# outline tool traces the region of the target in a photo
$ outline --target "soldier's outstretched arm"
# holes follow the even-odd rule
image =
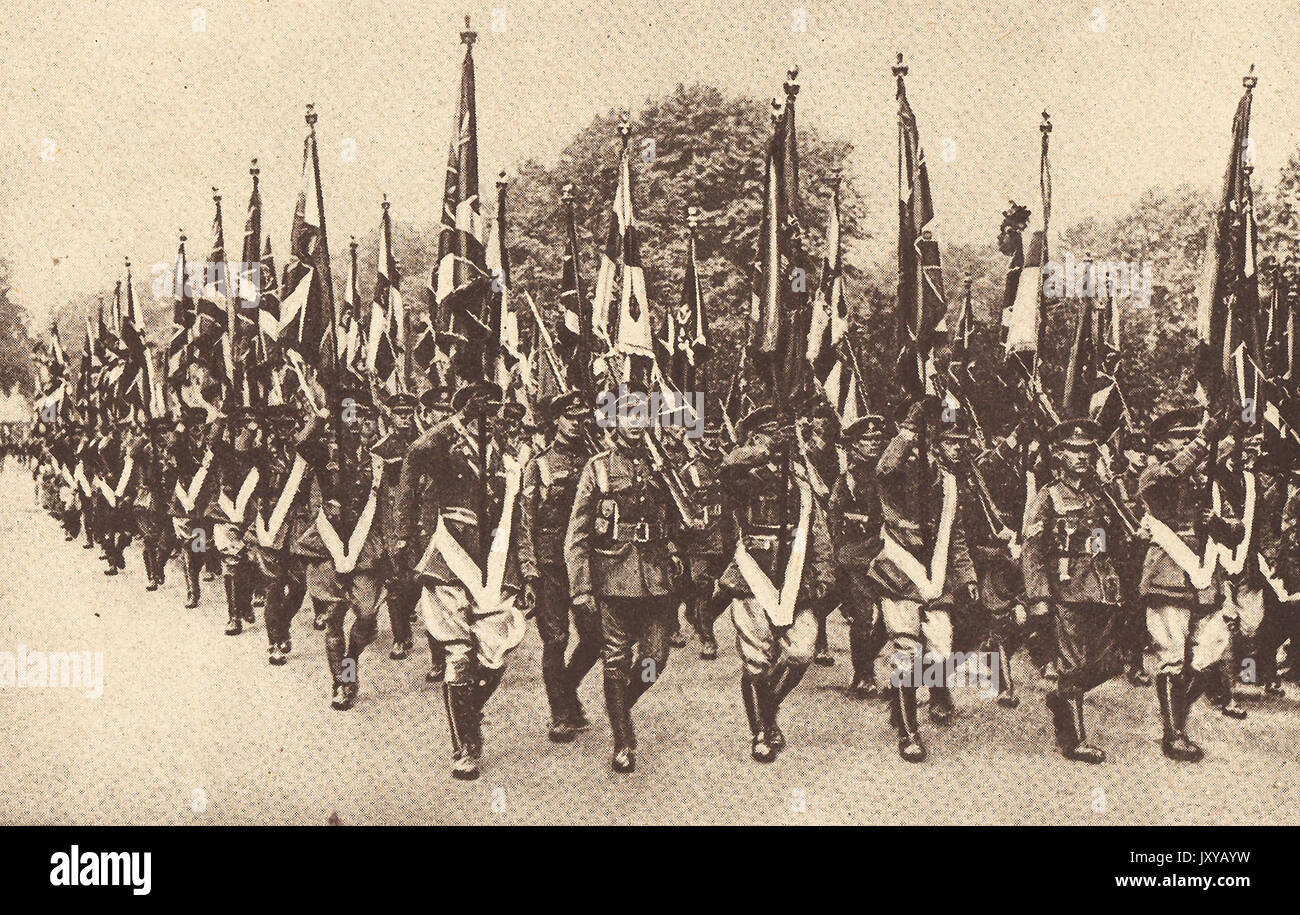
[[[594,463],[597,457],[587,462],[578,481],[565,540],[564,552],[570,585],[571,598],[575,603],[594,594],[590,564],[591,539],[600,496],[595,477]]]

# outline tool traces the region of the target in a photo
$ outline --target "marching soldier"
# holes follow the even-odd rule
[[[1054,456],[1060,464],[1057,479],[1039,490],[1024,519],[1022,564],[1027,602],[1034,606],[1033,616],[1050,614],[1055,626],[1057,683],[1045,698],[1051,714],[1058,748],[1066,758],[1096,764],[1106,759],[1104,751],[1088,743],[1083,707],[1085,693],[1119,671],[1116,642],[1121,596],[1119,577],[1110,551],[1121,535],[1098,491],[1096,470],[1099,429],[1091,420],[1066,420],[1058,425],[1051,435]]]
[[[165,565],[170,552],[171,526],[167,511],[169,483],[173,482],[168,471],[167,450],[171,420],[165,416],[148,419],[146,434],[139,438],[132,449],[131,456],[140,479],[134,502],[136,526],[141,538],[142,558],[148,582],[145,590],[154,591],[165,582]]]
[[[439,517],[433,536],[418,562],[409,562],[422,582],[421,611],[428,633],[446,653],[444,695],[453,752],[452,776],[464,780],[477,779],[482,751],[482,710],[504,675],[507,656],[523,639],[525,623],[514,602],[522,587],[514,516],[523,468],[511,448],[511,440],[521,417],[516,404],[503,403],[499,387],[487,381],[463,386],[452,399],[453,416],[427,430],[410,448],[402,469],[399,500],[402,535],[397,544],[400,554],[414,558],[423,480],[433,478]]]
[[[719,581],[719,590],[729,596],[742,666],[742,698],[751,731],[751,757],[758,762],[772,762],[786,744],[778,722],[779,705],[804,676],[816,650],[819,608],[833,581],[833,567],[825,517],[807,478],[807,465],[791,459],[794,445],[792,432],[783,429],[773,408],[761,405],[738,424],[743,443],[724,457],[720,473],[737,507],[735,558]],[[785,518],[795,521],[786,530],[788,544],[781,544],[783,501]],[[788,474],[782,459],[790,461]]]
[[[220,553],[228,616],[225,635],[234,636],[242,634],[244,622],[253,623],[255,619],[252,603],[255,569],[248,560],[245,542],[246,519],[250,502],[258,487],[259,476],[255,469],[254,444],[259,434],[257,408],[235,406],[229,418],[219,416],[214,424],[213,447],[213,468],[219,477],[219,485],[211,509],[214,545]]]
[[[832,488],[840,475],[841,469],[838,444],[841,436],[838,416],[827,402],[819,401],[806,423],[809,433],[804,447],[806,463],[809,471],[809,483],[824,515],[827,511]],[[831,667],[836,663],[829,649],[827,631],[828,612],[819,612],[816,646],[813,662],[819,666]]]
[[[293,404],[267,406],[265,438],[257,450],[260,480],[249,508],[250,520],[244,534],[249,564],[258,572],[265,597],[264,611],[268,641],[268,663],[277,666],[285,664],[292,649],[290,630],[292,620],[302,605],[306,592],[305,570],[301,558],[291,550],[314,519],[309,515],[310,485],[307,462],[295,449],[299,415]]]
[[[307,593],[324,619],[326,657],[332,680],[331,707],[342,712],[352,708],[359,691],[359,657],[376,635],[378,606],[383,601],[382,576],[383,519],[378,506],[382,477],[382,460],[370,451],[378,435],[372,406],[367,401],[368,392],[359,391],[343,398],[342,442],[333,434],[326,410],[312,412],[296,446],[311,470],[310,519],[292,549],[306,564]],[[350,608],[355,618],[345,638],[344,623]]]
[[[564,547],[574,614],[600,613],[605,701],[615,745],[610,765],[618,773],[634,772],[636,741],[630,711],[638,699],[663,676],[670,652],[669,638],[678,605],[677,581],[685,570],[670,528],[670,494],[648,460],[642,437],[649,434],[644,396],[626,392],[614,403],[618,424],[609,449],[596,454],[586,463],[577,485]]]
[[[884,416],[869,413],[844,428],[841,439],[848,450],[848,467],[835,483],[829,501],[828,524],[836,569],[836,589],[843,610],[850,621],[850,654],[854,672],[849,694],[857,698],[868,698],[876,694],[874,663],[884,641],[876,634],[884,630],[875,625],[878,615],[878,598],[869,572],[882,544],[881,529],[883,522],[875,478],[876,466],[882,452],[887,425]]]
[[[718,648],[714,635],[715,620],[727,609],[731,597],[715,588],[730,561],[729,552],[735,544],[735,523],[719,474],[722,457],[721,428],[707,425],[699,442],[698,454],[683,466],[683,478],[702,504],[703,526],[698,529],[684,528],[679,535],[685,554],[685,580],[683,584],[687,619],[695,629],[701,644],[700,657],[708,661],[717,658]]]
[[[1186,725],[1189,709],[1205,687],[1206,675],[1218,677],[1217,666],[1228,643],[1229,631],[1223,612],[1222,571],[1214,538],[1214,519],[1200,509],[1206,481],[1200,469],[1211,452],[1207,440],[1219,440],[1228,429],[1233,418],[1227,413],[1214,416],[1198,431],[1198,410],[1176,409],[1152,422],[1150,435],[1156,457],[1142,475],[1138,489],[1148,512],[1146,523],[1153,539],[1145,558],[1139,591],[1146,602],[1148,630],[1156,649],[1159,666],[1156,684],[1163,725],[1162,751],[1174,760],[1199,761],[1204,751],[1187,736]]]
[[[954,710],[946,676],[954,638],[950,612],[956,603],[978,601],[979,591],[959,512],[959,471],[962,449],[969,438],[961,411],[953,412],[947,421],[941,417],[937,398],[925,398],[914,404],[902,426],[881,455],[876,473],[884,520],[881,551],[872,564],[872,574],[880,599],[882,618],[892,644],[891,719],[897,729],[900,757],[912,763],[927,758],[917,719],[917,673],[921,661],[943,669],[931,674],[929,716],[936,723],[947,724]],[[928,438],[928,449],[918,448],[923,430]]]
[[[207,520],[209,502],[214,499],[219,482],[217,470],[213,468],[214,456],[208,442],[209,434],[205,426],[206,412],[202,407],[182,407],[181,420],[170,453],[172,465],[167,474],[175,480],[171,493],[170,512],[179,550],[186,587],[186,609],[197,608],[201,595],[200,576],[206,551],[212,546],[212,530]]]
[[[432,474],[422,479],[415,522],[416,543],[427,544],[434,536],[439,516],[438,503],[439,483]],[[428,388],[419,397],[418,427],[421,434],[450,417],[452,412],[450,394],[444,386]],[[444,649],[424,626],[430,654],[430,668],[424,676],[427,683],[442,683],[445,677],[446,662]]]
[[[98,475],[97,480],[98,489],[97,512],[102,519],[99,531],[107,567],[103,574],[113,576],[125,569],[124,551],[129,544],[133,519],[126,496],[132,484],[133,466],[128,458],[126,438],[129,424],[125,417],[119,417],[100,439],[97,454]]]
[[[372,449],[383,461],[383,480],[379,496],[383,523],[385,566],[387,573],[388,610],[393,636],[393,644],[388,657],[395,660],[405,659],[413,649],[412,618],[420,593],[419,584],[404,566],[404,559],[398,546],[401,526],[398,511],[400,477],[407,452],[415,437],[414,421],[417,402],[415,396],[400,391],[388,397],[387,410],[390,427],[388,432]]]
[[[524,470],[519,509],[519,560],[525,583],[524,606],[534,613],[542,643],[542,675],[551,714],[548,736],[553,742],[566,743],[590,726],[577,694],[579,684],[601,655],[600,616],[591,605],[573,615],[578,637],[572,657],[565,661],[570,629],[570,589],[564,554],[564,542],[579,477],[590,455],[584,431],[593,411],[581,392],[573,391],[554,397],[544,410],[556,425],[551,445],[531,459]]]

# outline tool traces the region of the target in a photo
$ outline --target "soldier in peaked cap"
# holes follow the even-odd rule
[[[1231,527],[1231,522],[1202,510],[1205,479],[1201,469],[1210,455],[1210,441],[1220,441],[1235,419],[1229,410],[1214,416],[1201,428],[1199,410],[1181,409],[1167,412],[1152,423],[1150,434],[1156,457],[1139,478],[1139,493],[1147,509],[1146,524],[1153,538],[1145,558],[1139,590],[1147,608],[1147,625],[1158,656],[1157,690],[1163,724],[1162,749],[1167,757],[1183,761],[1199,761],[1204,753],[1186,734],[1187,714],[1215,671],[1231,636],[1222,612],[1223,592],[1221,564],[1212,543],[1218,527]],[[1227,531],[1217,531],[1219,540],[1228,540]]]
[[[397,547],[422,584],[419,607],[427,632],[446,652],[446,675],[443,690],[453,754],[452,777],[464,780],[477,779],[483,746],[481,712],[503,677],[508,655],[524,637],[525,622],[515,603],[523,585],[519,569],[516,504],[522,469],[521,455],[513,452],[514,410],[495,384],[480,382],[461,387],[452,398],[453,414],[424,432],[411,447],[403,464],[399,497],[400,537]],[[421,541],[419,519],[427,499],[437,506],[438,520],[431,540]],[[426,477],[435,485],[430,491],[423,488]]]
[[[301,557],[293,555],[292,547],[313,519],[309,514],[310,482],[306,460],[294,450],[300,417],[300,410],[290,403],[265,407],[266,424],[255,451],[260,479],[248,507],[249,521],[245,529],[244,538],[249,565],[257,571],[265,598],[264,612],[268,642],[268,663],[283,666],[292,648],[290,633],[292,619],[302,604],[306,591],[305,567]]]
[[[593,410],[580,390],[558,394],[545,405],[544,414],[554,427],[554,439],[529,461],[523,472],[519,508],[519,560],[525,583],[524,607],[535,616],[542,643],[542,675],[551,714],[548,736],[553,742],[568,742],[590,726],[577,695],[578,684],[601,657],[601,634],[599,612],[592,606],[574,607],[573,620],[579,637],[571,658],[566,658],[570,629],[570,588],[564,554],[564,542],[579,477],[590,455],[586,432]]]
[[[883,627],[876,624],[879,613],[877,593],[869,574],[872,563],[881,548],[881,510],[875,475],[877,461],[882,453],[889,424],[883,415],[868,413],[844,427],[841,437],[848,454],[848,466],[835,483],[829,500],[828,523],[836,567],[836,591],[842,610],[850,622],[850,653],[853,670],[850,695],[864,699],[876,694],[874,661],[884,643]]]
[[[685,553],[686,579],[683,584],[687,620],[692,624],[701,642],[700,657],[708,661],[716,658],[718,649],[714,636],[714,624],[730,602],[729,595],[718,595],[714,586],[727,568],[734,543],[734,521],[719,474],[722,456],[720,427],[706,425],[696,456],[690,459],[682,469],[683,480],[695,492],[705,514],[703,528],[682,530],[681,539]]]
[[[326,657],[332,680],[331,708],[342,711],[352,708],[359,691],[359,657],[376,635],[378,606],[384,600],[383,515],[378,506],[383,474],[383,459],[371,452],[379,433],[373,408],[368,401],[368,392],[360,391],[343,397],[342,441],[338,441],[327,411],[314,412],[298,438],[297,449],[310,470],[310,523],[294,542],[293,551],[306,565],[307,592],[325,622]],[[345,637],[344,624],[350,609],[355,617]]]
[[[617,427],[609,450],[597,453],[586,464],[578,480],[564,548],[571,598],[577,614],[598,612],[601,618],[604,693],[614,744],[611,766],[618,773],[634,771],[636,742],[631,716],[632,706],[664,674],[670,651],[669,636],[678,605],[677,587],[684,568],[676,538],[680,525],[674,523],[675,506],[665,483],[648,460],[642,438],[650,421],[643,396],[635,392],[622,395],[614,404]]]
[[[738,430],[743,442],[723,458],[719,474],[736,509],[734,559],[719,580],[718,590],[730,600],[738,650],[743,662],[741,681],[742,699],[751,732],[751,757],[758,762],[771,762],[786,744],[777,718],[780,704],[802,679],[815,654],[820,610],[834,578],[831,549],[824,513],[808,479],[805,466],[792,458],[788,480],[782,465],[783,456],[796,457],[790,429],[782,429],[773,408],[761,406],[742,419]],[[782,501],[786,507],[788,545],[780,544]]]
[[[388,610],[393,637],[393,644],[388,657],[395,660],[405,659],[413,649],[412,619],[420,593],[419,584],[404,566],[404,558],[399,547],[401,525],[398,510],[400,477],[407,453],[416,436],[415,415],[418,401],[415,396],[405,392],[396,392],[386,399],[385,406],[390,428],[371,450],[383,461],[383,473],[379,496],[380,511],[383,516],[383,537]]]
[[[927,758],[917,719],[917,689],[929,685],[929,713],[933,722],[947,724],[953,708],[948,677],[953,640],[952,608],[979,600],[977,577],[968,550],[960,509],[959,475],[962,449],[969,436],[962,411],[941,410],[938,398],[928,397],[913,403],[902,426],[877,461],[876,478],[883,513],[882,548],[871,564],[871,576],[879,594],[882,618],[892,643],[891,720],[897,729],[899,754],[908,762],[920,762]],[[918,448],[924,430],[929,448]]]
[[[1106,753],[1088,742],[1083,712],[1085,693],[1122,669],[1115,649],[1121,600],[1120,580],[1111,554],[1124,532],[1099,493],[1096,467],[1099,432],[1096,423],[1082,419],[1063,421],[1051,433],[1053,455],[1060,466],[1055,481],[1041,488],[1027,511],[1024,524],[1022,562],[1026,599],[1034,616],[1050,614],[1055,628],[1057,684],[1045,697],[1053,722],[1058,749],[1068,759],[1100,764]]]

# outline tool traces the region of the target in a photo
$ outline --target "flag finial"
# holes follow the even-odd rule
[[[774,130],[781,117],[783,110],[783,105],[781,101],[774,96],[771,101],[771,107],[770,116]]]
[[[891,68],[893,73],[900,81],[908,74],[909,69],[904,63],[904,57],[902,52],[898,52],[896,58],[896,64]]]
[[[625,112],[620,114],[620,119],[617,130],[625,147],[628,142],[631,128],[628,114]]]
[[[799,69],[797,65],[790,68],[787,72],[787,79],[784,84],[784,88],[787,98],[792,98],[797,95],[800,87],[798,80]]]
[[[382,198],[381,206],[386,212],[390,207],[390,202],[387,197],[387,193],[383,193]]]
[[[221,199],[221,195],[218,188],[215,186],[212,187],[213,199],[215,202],[219,202]]]
[[[572,184],[565,184],[562,188],[561,195],[561,199],[567,204],[572,204],[575,198]]]
[[[124,258],[126,270],[129,272],[131,267],[131,262],[130,262],[129,256]]]
[[[1258,83],[1258,79],[1254,74],[1255,66],[1252,62],[1248,74],[1243,77],[1242,82],[1243,86],[1248,90],[1252,90]]]
[[[468,46],[472,46],[477,38],[477,33],[471,29],[471,19],[469,14],[464,15],[465,28],[460,34],[461,41]]]
[[[258,166],[258,161],[256,157],[251,159],[250,170],[250,174],[256,183],[256,181],[260,173],[260,169]]]
[[[316,112],[314,103],[307,103],[305,119],[308,125],[314,127],[317,121],[318,117]]]
[[[499,191],[507,187],[508,181],[505,169],[501,169],[496,180],[496,185]]]
[[[698,206],[689,206],[687,214],[687,220],[689,228],[693,233],[699,224],[700,213]]]
[[[358,246],[355,235],[351,235],[350,238],[350,247],[355,250]]]
[[[1045,110],[1042,111],[1042,121],[1040,125],[1040,131],[1044,134],[1051,134],[1053,127],[1051,123],[1049,113]]]

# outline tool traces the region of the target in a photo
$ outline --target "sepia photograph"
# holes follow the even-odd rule
[[[1161,827],[1296,826],[1300,811],[1300,4],[1285,2],[738,0],[496,0],[485,6],[404,0],[10,0],[0,28],[0,821],[3,826],[858,826]],[[1153,878],[1180,887],[1249,886],[1248,851],[1190,833],[1175,850],[1124,845],[1104,883]],[[147,888],[149,864],[102,834],[47,849],[38,883]],[[1028,830],[1015,855],[1042,856]]]

